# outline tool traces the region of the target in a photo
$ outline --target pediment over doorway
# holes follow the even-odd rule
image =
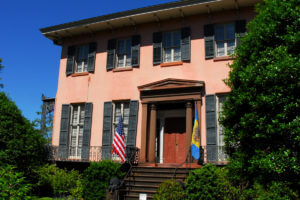
[[[139,86],[138,88],[140,92],[140,97],[143,103],[151,102],[170,101],[196,100],[201,99],[201,95],[203,91],[204,86],[204,82],[202,81],[191,80],[179,79],[168,78],[163,80],[158,81],[143,85]]]
[[[202,87],[204,86],[204,82],[202,81],[191,80],[179,79],[167,78],[169,79],[166,79],[158,81],[143,85],[142,85],[137,88],[141,91],[161,90],[171,89],[182,88],[198,87]]]

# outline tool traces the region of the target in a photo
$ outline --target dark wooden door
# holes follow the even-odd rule
[[[164,132],[164,163],[180,163],[184,162],[186,155],[186,121],[185,117],[176,117],[172,118],[167,118],[165,119]]]

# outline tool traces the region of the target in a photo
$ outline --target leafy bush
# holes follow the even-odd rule
[[[82,184],[82,178],[78,171],[73,170],[69,171],[61,169],[60,169],[54,165],[48,165],[48,164],[39,168],[37,171],[39,178],[38,186],[40,191],[40,195],[45,196],[66,196],[71,195],[72,197],[80,199],[82,196],[83,189]]]
[[[213,165],[209,164],[198,169],[191,171],[186,181],[186,198],[192,200],[204,200],[208,199],[213,200],[217,200],[221,199],[230,200],[239,199],[239,189],[232,187],[227,178],[227,171],[225,167],[223,168],[217,167]]]
[[[175,180],[171,179],[172,180],[167,180],[162,183],[154,196],[154,200],[183,200],[185,195],[184,190],[181,184]]]
[[[83,188],[84,199],[87,200],[101,199],[105,199],[106,191],[108,188],[110,180],[112,177],[116,177],[120,179],[123,178],[124,174],[120,171],[120,167],[121,165],[119,163],[107,160],[103,160],[105,161],[97,162],[92,162],[90,166],[84,172],[83,177],[84,175],[83,184]]]
[[[14,167],[10,165],[5,165],[7,166],[1,166],[0,171],[0,199],[4,199],[17,200],[21,199],[24,200],[31,199],[30,195],[29,194],[31,189],[31,185],[27,183],[26,184],[25,177],[23,177],[23,173],[17,172],[16,172]]]

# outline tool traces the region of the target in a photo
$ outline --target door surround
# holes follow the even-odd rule
[[[179,79],[173,79],[170,78],[143,85],[139,86],[138,88],[140,92],[140,97],[142,105],[141,143],[141,147],[139,156],[139,163],[155,163],[155,143],[156,131],[157,111],[156,104],[162,103],[173,102],[184,102],[186,105],[186,143],[187,149],[190,145],[190,143],[192,132],[192,127],[193,123],[192,121],[193,115],[192,108],[194,103],[196,108],[198,109],[198,117],[200,121],[201,107],[201,99],[203,95],[204,82],[202,81]]]

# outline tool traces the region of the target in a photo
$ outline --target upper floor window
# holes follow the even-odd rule
[[[180,49],[181,32],[179,31],[171,31],[173,32],[168,32],[164,33],[163,42],[163,62],[171,62],[180,61],[181,59],[181,47]]]
[[[120,68],[124,67],[131,66],[131,50],[132,42],[131,38],[126,38],[128,39],[122,39],[118,40],[117,45],[117,61],[116,67]]]
[[[235,38],[235,29],[234,24],[219,24],[215,26],[215,36],[216,42],[215,40],[216,46],[216,53],[217,57],[230,55],[234,53],[234,49],[236,45]]]
[[[68,49],[67,63],[66,70],[66,74],[69,75],[75,73],[90,72],[94,72],[96,53],[96,48],[97,44],[95,43],[89,43],[91,44],[76,46],[69,46]]]
[[[83,46],[78,46],[77,48],[77,52],[75,58],[76,56],[75,63],[75,71],[76,73],[83,72],[87,72],[88,57],[89,45],[81,45]]]
[[[132,36],[132,37],[124,39],[111,39],[108,41],[107,54],[107,62],[106,66],[107,70],[111,70],[115,68],[133,67],[137,67],[139,66],[140,48],[140,37],[141,36],[137,35]]]
[[[156,65],[162,63],[169,63],[179,61],[190,61],[190,29],[189,27],[185,27],[180,30],[167,32],[161,33],[163,32],[154,32],[153,35],[153,64]]]
[[[204,29],[205,49],[205,58],[207,59],[217,57],[222,57],[232,55],[234,52],[235,47],[239,45],[240,43],[240,38],[245,35],[246,30],[245,25],[246,27],[246,21],[244,20],[239,20],[234,23],[222,24],[210,24],[204,25]]]

